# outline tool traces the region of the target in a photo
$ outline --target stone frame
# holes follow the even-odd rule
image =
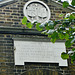
[[[37,0],[31,0],[33,1],[28,1],[24,6],[23,10],[24,16],[26,16],[29,21],[31,22],[31,21],[28,17],[26,13],[26,8],[29,4],[34,3],[34,2],[39,3],[46,7],[48,11],[48,13],[49,13],[46,21],[44,22],[46,22],[50,19],[51,15],[50,9],[49,8],[43,1]]]
[[[34,37],[35,38],[31,37],[32,38],[28,37],[30,38],[13,38],[13,42],[16,41],[30,41],[41,42],[45,42],[45,43],[50,41],[50,39],[49,38],[45,38],[44,36],[44,38]],[[48,61],[38,61],[39,63],[62,63],[60,62]],[[61,65],[59,64],[59,66],[62,66],[67,67],[68,65],[68,61],[66,59],[65,63],[66,61],[66,65]],[[62,40],[58,40],[55,42],[62,43],[60,42],[64,43],[65,41],[66,40],[60,41]],[[17,49],[16,48],[14,43],[14,50],[15,50]],[[35,64],[37,61],[33,61]],[[26,63],[24,61],[24,64],[20,64],[23,65]],[[14,51],[14,56],[15,54],[15,52],[16,51]],[[15,60],[15,56],[14,57]],[[32,62],[31,60],[30,62]],[[66,50],[65,51],[66,53]],[[64,61],[64,60],[63,59],[63,61]],[[15,62],[15,61],[14,60],[14,62]],[[26,60],[26,62],[27,62],[27,61]],[[15,65],[16,65],[16,64],[15,63]],[[19,64],[18,63],[18,65],[19,65]]]

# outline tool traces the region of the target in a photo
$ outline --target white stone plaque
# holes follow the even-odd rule
[[[57,42],[53,44],[54,43],[48,42],[44,42],[30,41],[20,41],[14,40],[14,45],[16,48],[15,52],[14,50],[15,58],[15,65],[24,65],[25,62],[38,62],[42,63],[40,62],[45,63],[59,63],[59,66],[67,66],[67,60],[63,60],[61,57],[61,53],[66,51],[65,44],[64,42]]]
[[[23,12],[24,10],[24,14],[30,22],[32,22],[36,20],[37,22],[42,23],[47,22],[50,18],[50,10],[47,5],[43,2],[38,0],[30,0],[32,1],[28,1],[25,5],[24,8]]]

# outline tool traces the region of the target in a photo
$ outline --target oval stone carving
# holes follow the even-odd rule
[[[40,23],[42,23],[47,22],[50,18],[50,10],[48,6],[43,2],[38,0],[31,0],[33,1],[28,1],[24,6],[24,16],[26,16],[29,21],[32,22],[35,20]]]

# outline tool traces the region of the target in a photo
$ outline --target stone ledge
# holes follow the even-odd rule
[[[18,1],[14,0],[12,1],[11,1],[0,4],[0,7],[5,7],[3,6],[9,5]]]
[[[15,34],[28,35],[34,35],[45,36],[47,36],[40,33],[42,32],[40,32],[35,29],[29,29],[25,28],[13,27],[0,27],[0,34]]]

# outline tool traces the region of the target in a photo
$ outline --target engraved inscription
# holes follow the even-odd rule
[[[60,43],[58,42],[54,44],[50,42],[43,42],[29,41],[14,41],[14,44],[16,48],[15,53],[15,65],[24,65],[24,62],[37,62],[52,63],[59,63],[59,66],[67,66],[67,60],[63,60],[61,57],[61,53],[66,51],[65,48],[65,44],[64,43]]]

